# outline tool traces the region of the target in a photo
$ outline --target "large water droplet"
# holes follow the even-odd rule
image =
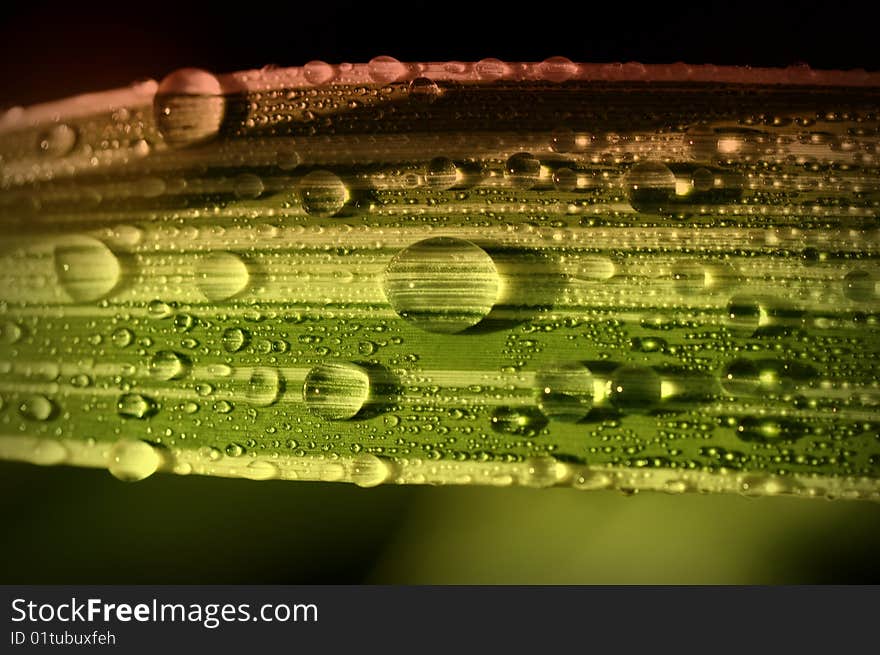
[[[386,268],[384,282],[385,297],[399,315],[424,330],[439,333],[455,333],[477,324],[489,313],[499,296],[500,282],[499,274],[490,256],[482,249],[469,241],[447,237],[437,237],[416,243],[397,254]]]
[[[259,197],[263,192],[265,187],[261,178],[255,174],[249,173],[243,173],[236,177],[234,183],[234,192],[237,197],[245,199],[254,199]]]
[[[310,410],[321,417],[332,420],[343,420],[353,418],[363,409],[370,396],[370,379],[366,369],[351,363],[345,362],[319,365],[311,369],[306,377],[303,389],[303,399]]]
[[[432,188],[440,190],[446,190],[454,186],[459,181],[459,173],[458,169],[453,161],[446,157],[436,157],[429,162],[426,171],[426,183]]]
[[[327,83],[334,77],[335,73],[333,66],[323,61],[315,60],[307,63],[303,66],[303,75],[308,82],[314,85],[319,85]]]
[[[60,283],[68,295],[75,301],[93,301],[108,295],[119,282],[121,275],[121,267],[118,259],[109,248],[100,241],[87,237],[72,237],[55,246],[54,253],[55,270]]]
[[[157,410],[156,404],[152,399],[141,394],[133,393],[121,395],[117,402],[117,413],[124,418],[145,419],[155,414]]]
[[[843,290],[846,297],[853,301],[864,302],[878,299],[878,283],[877,278],[868,271],[860,270],[855,270],[847,273],[844,278]]]
[[[53,126],[39,136],[38,142],[40,153],[49,157],[61,157],[66,155],[72,151],[76,144],[77,140],[77,133],[74,128],[62,123]]]
[[[30,454],[29,461],[35,464],[47,466],[61,464],[68,458],[68,452],[64,445],[58,441],[53,439],[37,439]]]
[[[226,104],[219,80],[209,72],[193,68],[185,68],[170,74],[160,83],[155,96],[155,108],[156,124],[166,143],[173,146],[183,146],[205,141],[216,135],[219,131],[225,114]]]
[[[407,71],[407,66],[391,56],[379,56],[372,59],[368,64],[368,72],[370,77],[375,81],[381,84],[386,84],[394,82],[401,78]]]
[[[258,367],[253,370],[248,381],[247,398],[252,404],[259,406],[269,406],[277,401],[282,391],[283,385],[283,381],[279,372],[277,369],[268,367]]]
[[[149,363],[149,372],[152,377],[161,380],[174,380],[179,379],[185,376],[189,368],[189,360],[184,355],[171,351],[158,351],[151,359]]]
[[[236,254],[228,252],[213,252],[200,258],[197,264],[196,273],[196,284],[205,297],[214,301],[225,300],[233,297],[244,291],[250,280],[248,267],[241,257]]]
[[[638,212],[663,212],[669,210],[669,201],[675,195],[676,181],[674,174],[666,165],[660,162],[648,161],[638,163],[632,167],[626,176],[625,185],[631,206]]]
[[[442,91],[439,86],[435,81],[425,77],[418,77],[411,81],[409,87],[409,95],[414,101],[428,104],[433,102],[442,95]]]
[[[225,330],[222,336],[222,342],[224,350],[231,353],[240,351],[249,342],[249,335],[247,331],[238,327],[230,327]]]
[[[572,78],[577,74],[578,68],[577,64],[564,57],[557,56],[546,59],[538,65],[539,74],[545,79],[555,82],[562,82]]]
[[[112,446],[108,456],[108,470],[116,478],[123,481],[137,481],[145,479],[157,471],[162,462],[162,458],[158,450],[148,443],[135,439],[121,439]]]
[[[534,408],[526,407],[496,407],[491,417],[491,423],[493,430],[500,433],[520,436],[535,437],[547,424],[548,420],[541,412]]]
[[[531,154],[527,152],[521,152],[511,156],[506,162],[505,175],[517,188],[528,189],[534,186],[538,182],[540,175],[541,164],[539,160]]]
[[[13,321],[4,321],[0,323],[0,343],[13,344],[19,341],[22,337],[23,331],[20,325]]]
[[[654,370],[648,367],[633,365],[627,365],[617,368],[611,375],[610,402],[617,408],[627,412],[647,412],[661,402],[661,378]]]
[[[350,475],[353,482],[359,486],[364,487],[373,487],[381,484],[387,481],[391,475],[392,471],[390,466],[387,462],[372,454],[363,454],[356,457],[351,464]]]
[[[538,406],[549,419],[567,422],[575,422],[585,417],[593,406],[594,382],[592,374],[587,367],[577,364],[567,364],[539,372],[536,376],[535,383],[538,390]]]
[[[41,394],[32,394],[23,398],[19,406],[19,411],[22,417],[29,420],[36,421],[46,421],[54,418],[58,411],[56,405],[48,398]]]
[[[341,210],[349,198],[348,190],[342,180],[332,172],[324,170],[317,170],[309,173],[300,180],[298,187],[298,193],[304,210],[311,215],[321,217],[333,216]]]

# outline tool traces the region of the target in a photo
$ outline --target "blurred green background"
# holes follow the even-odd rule
[[[880,504],[868,502],[645,493],[627,497],[617,492],[587,492],[568,489],[385,487],[363,489],[347,484],[241,480],[160,474],[139,483],[123,483],[100,470],[1,463],[0,474],[3,532],[0,548],[0,583],[520,583],[671,583],[880,583]]]

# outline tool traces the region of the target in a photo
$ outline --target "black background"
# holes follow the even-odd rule
[[[294,66],[316,59],[332,62],[364,62],[383,53],[405,61],[475,61],[489,56],[512,61],[538,61],[557,55],[584,62],[640,61],[646,63],[677,62],[777,66],[805,63],[817,68],[878,70],[878,29],[871,3],[826,2],[821,4],[746,2],[709,3],[609,1],[599,2],[568,2],[557,0],[516,2],[363,0],[359,2],[297,1],[276,4],[266,1],[191,3],[162,0],[95,3],[38,1],[8,3],[0,20],[0,104],[7,106],[44,101],[80,92],[121,86],[140,78],[160,78],[180,66],[197,66],[220,73],[272,65]]]

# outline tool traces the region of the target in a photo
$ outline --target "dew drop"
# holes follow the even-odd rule
[[[611,374],[610,401],[617,408],[624,411],[636,413],[649,411],[661,402],[661,378],[654,370],[648,367],[633,365],[625,365],[618,368]]]
[[[868,271],[860,270],[855,270],[847,273],[844,278],[843,290],[846,297],[857,302],[864,302],[878,299],[878,285],[874,275]]]
[[[247,398],[251,404],[259,406],[267,406],[271,405],[277,401],[283,389],[283,381],[279,372],[277,369],[268,367],[258,367],[253,370],[248,381]]]
[[[41,394],[34,394],[24,397],[19,406],[19,411],[22,417],[28,420],[35,421],[46,421],[54,418],[58,411],[56,405],[48,398]]]
[[[385,482],[390,478],[392,471],[391,467],[387,462],[372,454],[361,454],[355,458],[351,463],[350,475],[352,482],[361,487],[375,487]]]
[[[477,324],[488,315],[499,296],[500,276],[491,258],[483,249],[468,241],[447,237],[438,237],[417,242],[396,255],[385,270],[384,291],[386,298],[399,315],[423,330],[438,333],[455,333]]]
[[[308,82],[313,85],[321,85],[327,83],[334,77],[335,73],[333,66],[323,61],[315,60],[307,63],[303,66],[303,75]]]
[[[155,447],[141,440],[124,438],[117,441],[110,450],[108,457],[108,470],[116,478],[123,481],[137,481],[145,479],[157,471],[162,461],[162,457]]]
[[[499,433],[532,437],[538,434],[547,424],[548,420],[542,413],[535,408],[525,407],[506,407],[502,406],[495,409],[491,417],[491,423],[492,429]]]
[[[243,472],[243,474],[246,478],[259,481],[273,479],[279,477],[279,472],[276,466],[270,462],[263,460],[255,460],[248,464]]]
[[[562,481],[571,474],[570,468],[566,464],[548,456],[542,456],[540,457],[530,457],[525,460],[524,465],[524,474],[522,483],[528,486],[540,488],[544,488],[552,486]]]
[[[538,405],[543,414],[552,420],[567,422],[575,422],[582,419],[589,413],[593,406],[594,380],[590,369],[578,364],[566,364],[539,372],[536,376],[535,383],[538,390]]]
[[[425,77],[418,77],[411,81],[409,87],[409,95],[414,101],[427,104],[436,101],[443,92],[435,81]]]
[[[73,237],[55,246],[54,253],[55,270],[59,281],[67,294],[75,301],[93,301],[108,295],[120,281],[121,267],[118,259],[109,248],[100,241],[87,237]]]
[[[223,348],[226,352],[233,353],[237,352],[246,346],[249,341],[249,333],[241,327],[230,327],[223,332],[222,339]]]
[[[239,255],[229,252],[213,252],[200,258],[196,266],[196,283],[199,289],[206,298],[213,301],[225,300],[233,297],[244,291],[250,280],[250,275],[247,265]]]
[[[70,153],[75,147],[77,140],[77,133],[75,129],[67,124],[60,123],[53,126],[39,136],[38,139],[39,150],[42,155],[50,157],[62,157]]]
[[[578,178],[577,174],[570,168],[565,167],[555,170],[552,177],[554,186],[558,191],[569,192],[573,191],[577,188]]]
[[[171,351],[158,351],[151,359],[149,363],[149,372],[152,377],[159,380],[176,380],[185,376],[189,369],[190,365],[188,358],[181,354]]]
[[[676,181],[674,174],[664,163],[652,161],[636,163],[626,175],[625,186],[631,206],[638,212],[661,212],[668,211],[670,199],[675,195]]]
[[[541,164],[539,160],[531,154],[527,152],[521,152],[511,156],[506,162],[505,175],[515,187],[523,189],[530,189],[538,182],[540,175]]]
[[[380,84],[388,84],[396,81],[402,77],[407,71],[407,66],[391,56],[379,56],[372,59],[368,64],[368,73],[371,79]]]
[[[247,199],[254,199],[259,197],[264,191],[264,185],[262,179],[257,175],[250,173],[243,173],[236,177],[234,183],[234,193],[238,198]]]
[[[22,338],[23,331],[20,325],[13,321],[4,321],[0,323],[0,343],[11,344],[17,343]]]
[[[446,190],[452,188],[459,180],[460,175],[458,169],[453,161],[446,157],[436,157],[429,162],[426,171],[426,182],[429,187],[439,190]]]
[[[310,370],[306,377],[303,389],[303,399],[310,411],[325,419],[342,420],[354,418],[364,407],[370,397],[370,379],[366,369],[351,363],[345,362],[318,365]]]
[[[474,68],[478,76],[482,79],[492,81],[500,79],[508,74],[510,70],[509,66],[504,62],[498,59],[492,58],[486,58],[476,63]]]
[[[154,106],[157,126],[166,143],[172,146],[184,146],[209,140],[219,132],[226,110],[226,101],[223,96],[219,80],[209,72],[193,68],[186,68],[177,71],[164,78],[157,88]]]
[[[615,265],[609,258],[601,256],[585,256],[573,258],[570,262],[569,273],[575,279],[591,282],[602,281],[607,280],[614,276],[616,271]]]
[[[141,394],[133,393],[121,395],[117,401],[117,413],[124,418],[145,419],[155,414],[157,410],[156,404],[152,399]]]
[[[29,461],[35,464],[48,466],[61,464],[68,458],[68,451],[59,441],[52,439],[37,439],[29,458]]]
[[[341,210],[349,198],[348,190],[342,180],[334,173],[324,170],[317,170],[309,173],[300,180],[298,187],[298,194],[304,210],[311,215],[321,217],[331,217]]]
[[[170,317],[173,312],[171,305],[159,299],[155,299],[148,304],[147,310],[149,315],[153,318],[158,319],[162,319]]]
[[[578,65],[564,57],[557,56],[546,59],[538,65],[538,71],[540,76],[545,79],[555,82],[563,82],[570,79],[576,75],[578,70]]]

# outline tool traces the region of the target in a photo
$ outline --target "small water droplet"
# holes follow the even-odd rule
[[[55,246],[54,253],[55,270],[60,284],[71,298],[76,301],[93,301],[108,295],[118,283],[121,276],[121,267],[118,259],[108,247],[98,240],[87,237],[73,237]]]
[[[67,124],[60,123],[53,126],[39,136],[38,139],[39,150],[41,154],[50,157],[62,157],[70,153],[75,147],[77,140],[77,133],[75,129]]]
[[[426,171],[426,182],[429,187],[439,190],[446,190],[452,188],[459,180],[460,174],[454,162],[450,159],[446,157],[434,157],[428,164]]]
[[[148,305],[148,314],[155,319],[162,319],[170,317],[173,313],[173,309],[169,303],[157,299],[152,301]]]
[[[334,67],[324,61],[314,60],[307,63],[303,66],[303,74],[305,78],[309,83],[317,86],[327,83],[335,76]]]
[[[21,327],[18,323],[11,321],[0,322],[0,343],[11,344],[17,343],[22,338],[23,331]]]
[[[500,433],[522,436],[535,437],[547,424],[548,420],[537,408],[523,407],[502,407],[494,409],[491,419],[492,429]]]
[[[555,82],[563,82],[570,79],[576,75],[578,70],[578,66],[568,59],[560,56],[557,56],[546,59],[538,65],[538,72],[542,78]]]
[[[559,483],[569,476],[571,472],[568,466],[552,457],[546,456],[539,457],[531,457],[525,460],[524,465],[525,470],[522,483],[528,486],[543,488],[549,487]]]
[[[68,451],[59,441],[52,439],[38,439],[35,443],[34,447],[30,455],[29,461],[35,464],[48,466],[61,464],[68,458]]]
[[[250,274],[246,264],[239,255],[228,252],[213,252],[200,258],[196,270],[196,284],[206,298],[215,301],[225,300],[236,296],[244,291],[250,280]]]
[[[428,104],[436,101],[442,95],[442,91],[439,86],[435,81],[425,77],[418,77],[411,81],[409,87],[409,95],[414,101]]]
[[[310,411],[324,418],[332,420],[342,420],[354,418],[363,408],[370,396],[370,379],[366,370],[360,366],[347,362],[318,365],[310,370],[306,377],[303,389],[303,399]]]
[[[162,462],[162,458],[157,449],[148,443],[135,439],[124,438],[116,442],[111,449],[108,456],[108,470],[116,478],[123,481],[137,481],[145,479],[157,471]]]
[[[480,247],[468,241],[446,237],[437,237],[415,243],[396,255],[385,270],[384,285],[385,296],[398,314],[423,330],[439,333],[455,333],[477,324],[488,315],[498,298],[500,286],[500,276],[490,256]]]
[[[259,481],[273,479],[278,477],[279,472],[276,466],[270,462],[263,460],[255,460],[247,465],[243,473],[246,478]]]
[[[304,210],[311,215],[321,217],[329,217],[338,213],[349,199],[348,189],[340,178],[334,173],[324,170],[317,170],[309,173],[300,180],[298,187],[298,194]]]
[[[225,454],[229,457],[235,458],[240,457],[245,454],[245,449],[239,444],[233,442],[227,445],[224,450]]]
[[[257,175],[250,173],[243,173],[236,177],[234,183],[234,192],[237,197],[244,199],[254,199],[259,197],[264,191],[264,185],[262,179]]]

